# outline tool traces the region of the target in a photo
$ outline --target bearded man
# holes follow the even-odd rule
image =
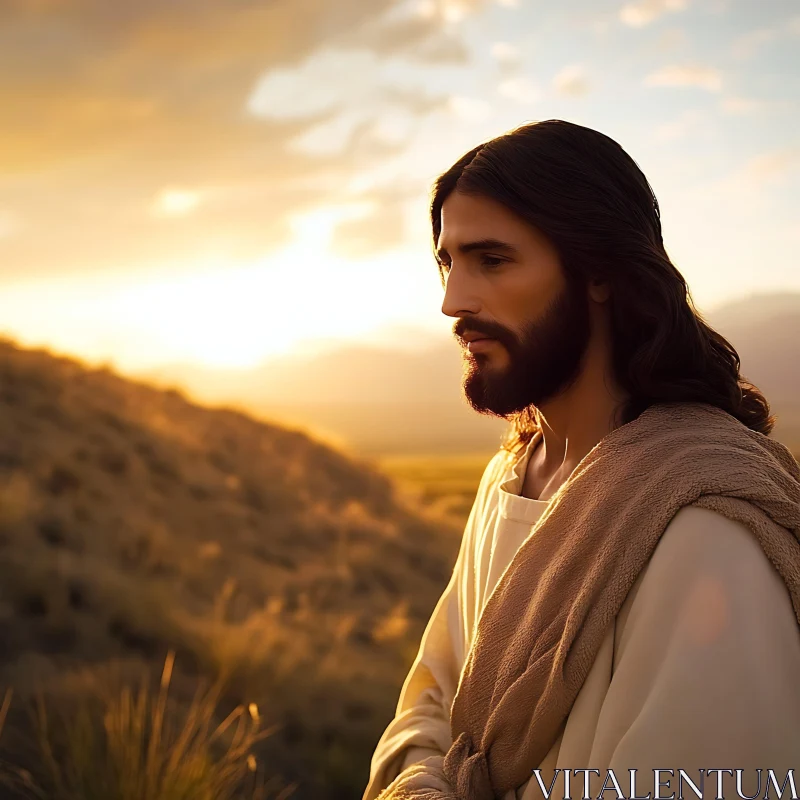
[[[800,468],[786,447],[769,437],[775,420],[762,393],[739,374],[739,357],[732,345],[705,323],[663,245],[659,205],[642,171],[617,142],[596,131],[558,119],[525,125],[469,151],[435,182],[431,206],[433,242],[444,290],[443,313],[455,319],[454,334],[464,351],[464,397],[477,412],[509,419],[511,432],[482,475],[449,584],[433,611],[392,720],[377,743],[363,800],[527,800],[573,796],[673,797],[680,771],[706,796],[764,796],[770,769],[783,787],[791,769],[800,772]]]

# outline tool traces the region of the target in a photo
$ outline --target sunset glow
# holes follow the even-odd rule
[[[2,107],[16,109],[0,134],[0,330],[20,341],[134,369],[181,363],[233,368],[251,366],[273,356],[352,341],[401,343],[450,334],[429,242],[428,197],[434,178],[475,145],[526,122],[558,117],[598,129],[616,139],[645,171],[661,203],[665,245],[703,311],[757,291],[800,291],[796,199],[800,185],[800,69],[800,16],[795,2],[744,4],[679,0],[557,4],[546,7],[523,0],[401,0],[336,7],[308,0],[301,11],[291,1],[237,8],[205,4],[187,21],[149,4],[108,11],[107,30],[94,18],[93,5],[15,3],[0,15],[9,45],[0,49],[6,81],[0,84]]]
[[[190,271],[153,273],[149,278],[121,275],[74,277],[15,285],[4,289],[4,326],[32,346],[58,341],[60,350],[79,353],[93,362],[111,362],[127,369],[137,370],[161,364],[191,363],[224,368],[250,368],[271,357],[287,354],[296,348],[318,349],[323,340],[330,344],[381,332],[408,321],[404,310],[418,297],[428,295],[434,313],[440,290],[436,272],[419,253],[400,252],[360,262],[338,258],[326,253],[325,246],[337,221],[352,214],[354,209],[326,209],[294,220],[295,242],[276,255],[247,265],[200,264]],[[351,314],[353,297],[364,301],[359,314]]]

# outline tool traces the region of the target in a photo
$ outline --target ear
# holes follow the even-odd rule
[[[588,291],[590,299],[598,303],[604,303],[610,298],[610,288],[609,284],[593,279],[588,284]]]

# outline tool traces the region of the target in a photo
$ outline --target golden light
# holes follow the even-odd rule
[[[197,206],[200,200],[200,193],[184,189],[169,188],[162,191],[157,198],[154,204],[154,211],[157,215],[164,216],[183,216],[194,210]]]
[[[328,243],[338,221],[365,213],[362,206],[323,208],[293,219],[293,244],[276,253],[250,263],[227,263],[219,257],[176,273],[173,266],[140,274],[92,274],[18,284],[0,289],[0,301],[4,307],[3,330],[25,346],[47,346],[97,363],[107,361],[125,370],[145,370],[158,365],[193,364],[211,368],[240,369],[255,367],[271,357],[322,349],[352,340],[377,339],[381,330],[407,322],[422,300],[427,304],[427,318],[438,316],[441,288],[427,252],[399,251],[352,261],[330,255]]]

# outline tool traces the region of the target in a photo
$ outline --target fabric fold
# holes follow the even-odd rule
[[[636,419],[610,432],[587,454],[552,499],[517,552],[483,608],[450,711],[452,746],[441,762],[431,758],[400,775],[380,796],[382,800],[491,800],[524,783],[552,746],[592,665],[606,633],[673,516],[684,506],[697,505],[747,525],[787,586],[796,617],[800,623],[800,467],[787,447],[749,428],[722,410],[704,403],[662,403],[651,406]]]

